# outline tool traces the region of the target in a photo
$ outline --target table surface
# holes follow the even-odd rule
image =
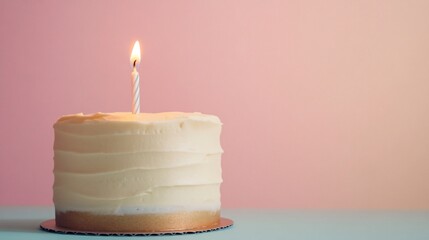
[[[212,232],[187,235],[139,237],[122,237],[112,236],[107,239],[117,239],[140,238],[161,240],[166,239],[233,239],[237,240],[244,239],[315,239],[322,240],[345,239],[350,240],[355,239],[376,240],[387,239],[391,240],[398,239],[429,239],[429,210],[425,211],[356,211],[334,210],[299,210],[265,209],[226,209],[221,211],[223,216],[234,220],[234,227]],[[0,239],[96,239],[107,238],[100,236],[89,236],[60,234],[45,232],[39,229],[40,223],[45,220],[54,218],[54,207],[0,207]]]

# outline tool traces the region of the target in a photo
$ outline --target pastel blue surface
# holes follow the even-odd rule
[[[351,240],[355,239],[376,240],[387,239],[391,240],[398,239],[429,239],[429,211],[339,211],[281,210],[259,210],[247,209],[233,210],[228,209],[222,211],[222,216],[233,219],[235,225],[230,228],[213,232],[188,235],[141,237],[112,237],[69,235],[50,233],[39,230],[39,224],[43,221],[54,217],[54,211],[52,207],[0,207],[0,239],[105,239],[136,239],[140,238],[161,240],[166,239],[233,239],[237,240],[244,239],[316,239],[321,240],[344,239]]]

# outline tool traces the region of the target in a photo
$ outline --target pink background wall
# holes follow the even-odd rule
[[[356,1],[331,0],[325,1],[246,1],[108,1],[0,0],[0,205],[22,205],[51,204],[53,123],[60,115],[79,112],[90,113],[94,112],[131,111],[131,96],[129,56],[134,40],[139,39],[144,49],[141,67],[142,109],[149,112],[170,111],[199,111],[219,115],[224,123],[222,141],[225,152],[223,159],[224,180],[222,195],[223,207],[350,208],[429,208],[429,1],[370,0]]]

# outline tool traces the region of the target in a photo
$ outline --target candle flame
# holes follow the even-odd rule
[[[130,59],[130,63],[132,67],[135,67],[140,63],[141,59],[141,54],[139,41],[136,41],[133,48]]]

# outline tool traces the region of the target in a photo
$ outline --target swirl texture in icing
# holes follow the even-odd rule
[[[54,125],[55,134],[54,151],[54,200],[56,211],[65,212],[69,211],[94,212],[101,214],[130,214],[163,213],[186,211],[216,211],[220,210],[221,156],[223,151],[220,145],[221,122],[216,116],[197,113],[165,112],[167,113],[98,113],[90,115],[76,114],[62,117]]]

